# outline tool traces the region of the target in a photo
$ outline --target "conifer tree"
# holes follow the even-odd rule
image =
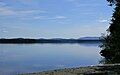
[[[105,41],[104,42],[101,47],[102,47],[103,51],[102,49],[101,54],[102,55],[106,58],[109,59],[114,63],[120,63],[120,58],[119,60],[120,56],[120,0],[107,0],[110,4],[108,5],[113,6],[114,5],[115,6],[113,16],[112,14],[112,19],[108,30],[109,34],[105,37],[104,38]]]

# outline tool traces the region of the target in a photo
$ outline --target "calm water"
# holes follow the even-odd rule
[[[99,44],[97,43],[95,44],[0,44],[0,75],[14,75],[18,73],[21,73],[36,72],[50,70],[63,68],[74,67],[83,66],[94,65],[99,64],[99,63],[101,56],[99,54],[100,49],[98,48]]]

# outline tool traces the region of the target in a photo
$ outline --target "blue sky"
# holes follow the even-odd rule
[[[77,38],[89,36],[101,36],[101,33],[105,33],[109,25],[111,14],[112,16],[112,8],[108,6],[108,4],[106,0],[0,0],[0,38],[11,38],[15,37],[36,38]]]

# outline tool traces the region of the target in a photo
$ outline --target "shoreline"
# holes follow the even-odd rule
[[[110,75],[108,74],[113,75],[120,75],[120,64],[103,64],[105,65],[101,65],[91,66],[83,67],[69,68],[60,69],[54,70],[40,72],[34,73],[18,74],[21,75]]]
[[[35,39],[21,38],[15,38],[11,39],[0,39],[0,44],[27,44],[40,43],[42,44],[47,43],[90,43],[88,42],[95,43],[101,42],[104,40],[100,39],[61,39],[63,38],[59,39]]]

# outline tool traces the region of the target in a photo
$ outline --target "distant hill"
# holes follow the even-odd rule
[[[98,37],[82,37],[84,38],[74,39],[67,39],[59,38],[47,39],[41,38],[43,39],[37,39],[23,38],[18,38],[6,39],[4,38],[5,39],[1,38],[0,40],[0,43],[89,43],[87,42],[91,43],[90,42],[92,43],[97,42],[101,42],[102,40]]]
[[[81,40],[101,40],[100,37],[81,37],[83,38],[78,38]]]

